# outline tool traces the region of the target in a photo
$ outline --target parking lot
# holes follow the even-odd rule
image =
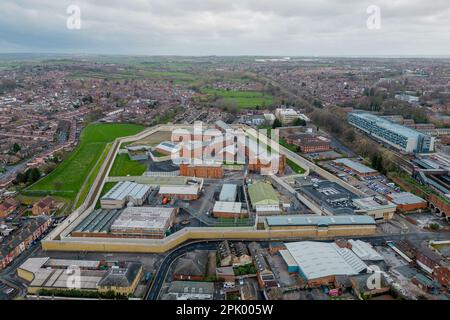
[[[395,193],[401,191],[401,189],[393,183],[389,182],[385,176],[381,174],[377,176],[367,177],[359,177],[357,174],[350,170],[334,164],[332,161],[325,161],[320,163],[325,169],[334,174],[344,181],[348,182],[350,184],[356,188],[367,194],[371,196],[380,195],[386,195],[390,193]]]

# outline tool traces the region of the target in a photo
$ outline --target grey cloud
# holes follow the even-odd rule
[[[20,49],[27,51],[48,51],[102,53],[173,54],[213,54],[326,55],[365,54],[369,55],[386,54],[450,54],[450,5],[448,0],[268,0],[53,0],[1,0],[0,5],[0,52],[14,51]],[[66,29],[66,7],[71,4],[78,4],[82,11],[83,30],[71,31]],[[381,7],[382,30],[367,30],[366,25],[366,8],[373,4]]]

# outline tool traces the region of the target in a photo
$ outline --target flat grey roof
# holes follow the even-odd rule
[[[365,174],[372,173],[376,173],[377,171],[371,168],[360,163],[347,158],[343,158],[341,159],[337,159],[333,161],[336,163],[341,164],[346,166],[357,172]]]
[[[392,193],[387,196],[390,197],[394,203],[399,204],[412,204],[425,202],[427,201],[411,193],[407,192],[402,192],[400,193]]]
[[[266,220],[269,226],[311,226],[326,225],[330,226],[337,225],[375,225],[376,223],[372,217],[364,215],[351,215],[329,216],[307,215],[287,215],[285,216],[267,216]]]
[[[232,199],[232,201],[236,200],[234,199],[236,195],[237,189],[237,185],[235,184],[224,184],[222,187],[219,197],[220,199]],[[224,201],[226,200],[222,200]]]
[[[238,202],[228,202],[216,201],[213,210],[213,212],[226,212],[239,214],[241,211],[242,203]]]
[[[152,207],[129,207],[124,210],[111,226],[111,231],[113,232],[118,230],[133,229],[145,230],[164,229],[168,227],[170,219],[176,208]]]

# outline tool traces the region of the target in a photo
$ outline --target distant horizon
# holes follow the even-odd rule
[[[288,58],[292,59],[305,58],[401,58],[444,58],[442,59],[450,58],[450,54],[446,55],[421,54],[409,55],[396,54],[362,55],[364,54],[356,55],[305,55],[261,54],[206,54],[202,55],[200,54],[196,55],[180,54],[158,54],[116,53],[78,53],[56,52],[0,52],[0,56],[15,55],[53,56],[70,56],[74,57],[78,56],[82,57],[105,56],[128,57],[171,57],[190,58],[188,57],[196,58],[219,57],[231,57],[268,58]]]

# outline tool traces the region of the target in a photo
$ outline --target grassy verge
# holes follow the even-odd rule
[[[128,154],[118,154],[115,159],[114,163],[110,172],[110,176],[118,177],[121,176],[128,176],[126,175],[135,176],[140,176],[146,171],[147,167],[146,165],[139,162],[140,161],[135,161],[130,159]]]
[[[288,165],[294,172],[298,174],[302,174],[305,173],[305,169],[300,166],[296,163],[290,159],[286,159],[288,160],[286,161]]]
[[[112,144],[110,142],[105,148],[105,149],[100,159],[97,163],[93,170],[91,172],[87,182],[86,183],[81,191],[81,193],[76,204],[75,208],[78,208],[84,201],[85,200],[88,193],[102,165],[103,164],[108,153],[111,148]]]

